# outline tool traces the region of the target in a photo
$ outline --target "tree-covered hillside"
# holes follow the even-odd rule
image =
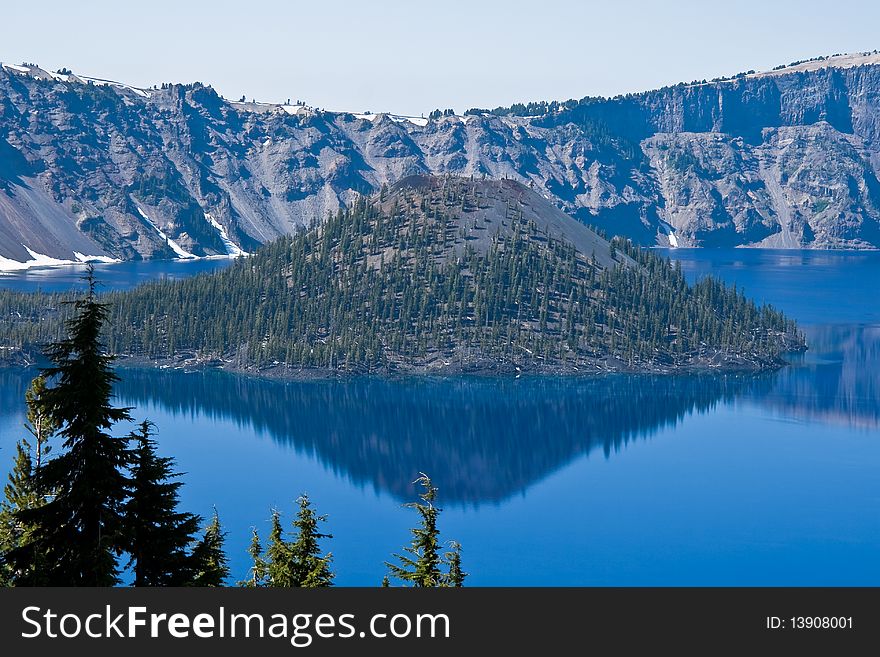
[[[526,188],[515,182],[415,177],[358,202],[309,230],[274,242],[223,271],[176,282],[157,282],[105,296],[111,307],[109,347],[120,355],[158,360],[188,358],[217,361],[235,369],[274,369],[284,372],[327,370],[348,372],[513,370],[586,371],[613,369],[665,371],[688,367],[766,368],[778,365],[783,352],[804,347],[794,323],[769,306],[758,307],[737,290],[710,278],[689,287],[678,267],[619,238],[609,243]],[[56,338],[58,320],[65,312],[60,296],[1,293],[2,333],[7,347],[25,348]]]

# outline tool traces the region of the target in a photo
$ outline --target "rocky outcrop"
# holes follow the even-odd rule
[[[588,99],[558,105],[536,117],[501,112],[430,119],[323,112],[306,107],[228,102],[201,83],[142,89],[24,66],[0,67],[0,259],[25,263],[39,255],[62,259],[190,257],[245,251],[322,218],[357,196],[414,174],[443,173],[518,179],[583,221],[649,245],[880,248],[880,55],[825,59],[764,74],[742,75],[730,80],[682,85],[614,99]]]

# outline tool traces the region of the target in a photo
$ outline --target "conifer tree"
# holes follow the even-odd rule
[[[191,559],[192,563],[191,570],[193,574],[192,585],[206,587],[222,587],[229,575],[228,559],[225,553],[224,546],[226,533],[222,531],[218,513],[215,510],[211,521],[205,529],[203,536],[192,550]]]
[[[249,550],[253,563],[251,579],[240,584],[251,587],[292,587],[315,588],[332,586],[334,575],[330,569],[332,554],[321,555],[320,540],[333,537],[318,531],[319,524],[325,521],[327,517],[315,514],[307,494],[298,498],[299,511],[293,524],[297,531],[296,539],[291,541],[286,538],[282,527],[280,511],[273,510],[268,545],[264,554],[258,534],[255,528]]]
[[[239,582],[239,586],[255,588],[268,586],[268,571],[267,564],[262,555],[263,550],[257,529],[254,527],[252,530],[252,539],[248,549],[248,553],[252,558],[251,579]]]
[[[32,539],[33,527],[16,518],[16,512],[35,508],[44,503],[45,499],[38,483],[42,458],[48,454],[51,448],[47,443],[57,428],[46,412],[41,398],[45,389],[45,379],[39,375],[32,382],[25,394],[27,411],[25,427],[35,442],[33,449],[28,439],[23,439],[16,445],[16,456],[13,468],[8,477],[10,482],[4,487],[5,498],[0,504],[0,585],[13,585],[19,582],[41,583],[42,567],[39,554],[34,554],[34,562],[30,564],[20,562],[16,573],[4,556],[14,548],[27,544]]]
[[[156,441],[152,439],[153,424],[145,419],[131,436],[136,445],[132,452],[130,496],[124,507],[124,524],[127,541],[127,549],[131,556],[129,564],[134,570],[134,586],[180,586],[192,583],[196,573],[191,570],[195,562],[186,551],[194,543],[201,519],[198,515],[178,511],[180,481],[172,481],[181,475],[173,471],[174,458],[157,456]]]
[[[48,585],[75,586],[108,586],[118,583],[118,556],[124,548],[122,509],[128,484],[125,472],[130,456],[126,438],[113,437],[108,431],[118,422],[129,419],[128,409],[111,406],[112,385],[118,380],[111,367],[114,358],[106,353],[101,342],[101,334],[109,308],[97,300],[94,270],[89,266],[87,278],[89,288],[87,296],[74,302],[75,315],[66,322],[67,337],[51,345],[46,354],[53,364],[42,373],[53,385],[42,392],[41,401],[52,422],[58,426],[64,452],[43,464],[37,486],[53,493],[52,499],[34,509],[23,509],[14,513],[16,520],[34,528],[28,542],[11,550],[6,558],[16,572],[23,572],[39,558],[44,565],[40,572]],[[20,584],[35,584],[34,580],[23,579]]]
[[[397,554],[393,555],[401,564],[386,563],[392,576],[418,587],[435,587],[443,585],[445,581],[445,575],[440,568],[443,563],[439,550],[439,532],[437,526],[437,519],[440,510],[434,504],[438,490],[426,474],[420,472],[420,477],[413,483],[421,485],[425,491],[420,494],[421,502],[410,503],[404,506],[416,509],[420,517],[420,526],[411,530],[413,537],[411,544],[404,548],[406,555]]]
[[[0,504],[0,585],[11,586],[21,581],[36,581],[40,571],[37,562],[29,564],[21,562],[14,565],[7,561],[6,556],[10,551],[28,541],[31,528],[16,519],[15,514],[20,510],[34,508],[39,502],[34,490],[33,469],[31,456],[26,441],[22,440],[16,446],[16,456],[13,468],[8,477],[8,482],[3,489],[5,498]]]
[[[273,509],[272,514],[268,546],[266,550],[266,560],[267,586],[274,587],[291,587],[296,585],[292,552],[289,545],[285,540],[280,518],[280,513],[277,509]]]
[[[299,510],[294,525],[298,531],[297,540],[290,545],[293,566],[295,586],[310,588],[331,587],[334,576],[330,569],[330,563],[333,557],[329,553],[322,556],[319,543],[321,539],[332,538],[332,535],[318,532],[318,525],[326,521],[326,515],[317,515],[312,507],[308,495],[304,494],[297,499]]]
[[[58,425],[47,411],[44,399],[46,388],[46,380],[44,376],[39,375],[34,378],[25,394],[27,413],[27,421],[25,428],[31,435],[34,441],[33,471],[35,491],[39,494],[46,494],[41,489],[39,482],[43,459],[51,452],[51,447],[48,443],[49,439],[57,432]],[[29,443],[25,443],[28,448]]]
[[[450,541],[450,550],[445,553],[444,557],[448,565],[448,572],[444,582],[446,586],[453,587],[462,587],[464,580],[467,576],[467,573],[463,572],[461,568],[461,545],[454,541]]]

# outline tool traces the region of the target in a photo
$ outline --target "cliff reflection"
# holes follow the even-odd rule
[[[774,375],[772,385],[755,392],[754,398],[759,404],[798,419],[838,424],[849,427],[880,428],[880,326],[869,325],[814,326],[806,329],[810,350]]]

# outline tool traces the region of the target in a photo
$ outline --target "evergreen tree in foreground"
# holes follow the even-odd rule
[[[454,541],[450,541],[450,550],[446,552],[444,556],[449,566],[446,584],[452,587],[462,587],[464,580],[467,576],[467,573],[463,572],[461,568],[461,545]]]
[[[49,439],[57,432],[58,426],[47,410],[44,398],[46,387],[46,380],[44,376],[40,375],[34,378],[25,394],[27,413],[27,422],[25,427],[30,434],[34,441],[33,473],[35,481],[35,491],[39,496],[48,493],[39,485],[39,481],[43,459],[51,452],[51,447],[48,443]],[[30,443],[26,441],[24,445],[30,449]]]
[[[179,586],[192,584],[197,571],[195,561],[186,550],[194,543],[201,519],[198,515],[178,511],[179,496],[178,492],[183,482],[171,481],[181,475],[173,471],[174,458],[157,456],[155,442],[152,438],[153,424],[145,420],[131,436],[136,445],[132,452],[130,497],[124,505],[125,530],[128,544],[127,549],[131,556],[129,564],[134,567],[134,586]]]
[[[434,504],[438,490],[426,474],[420,472],[420,477],[413,483],[422,485],[424,492],[420,494],[421,502],[410,503],[404,506],[414,508],[418,512],[421,520],[420,526],[411,530],[413,537],[412,543],[404,548],[406,555],[392,555],[401,563],[397,564],[386,562],[392,576],[416,587],[433,587],[462,586],[466,574],[461,571],[460,553],[461,546],[453,541],[451,551],[441,556],[439,549],[439,531],[437,527],[437,520],[440,510]],[[448,567],[446,573],[442,569],[443,565]]]
[[[331,554],[322,555],[319,544],[320,539],[332,538],[332,534],[323,534],[318,531],[318,525],[326,521],[327,515],[317,515],[311,506],[308,496],[304,493],[297,501],[299,509],[296,519],[293,523],[298,532],[296,541],[288,545],[291,554],[295,586],[310,588],[316,588],[332,586],[332,582],[335,575],[330,571]]]
[[[267,563],[262,556],[262,547],[256,527],[252,529],[252,539],[248,549],[248,553],[251,557],[253,564],[251,571],[251,578],[248,580],[240,581],[239,586],[254,588],[269,586],[268,581]]]
[[[0,586],[13,586],[18,581],[35,579],[38,573],[37,564],[18,563],[15,567],[6,561],[5,555],[11,550],[27,542],[30,537],[30,527],[16,520],[15,515],[20,510],[34,508],[39,502],[34,490],[32,459],[26,445],[24,439],[16,445],[16,455],[13,468],[8,477],[9,481],[4,488],[5,499],[0,504]]]
[[[69,586],[108,586],[118,583],[118,556],[125,547],[122,510],[129,482],[125,473],[130,457],[126,438],[113,437],[109,432],[116,422],[129,419],[129,409],[113,407],[110,402],[113,384],[118,380],[111,367],[113,357],[104,352],[100,334],[107,317],[107,306],[96,299],[94,271],[90,266],[87,276],[89,290],[86,298],[74,301],[75,315],[66,322],[68,337],[51,345],[46,354],[53,364],[42,373],[53,385],[42,392],[41,401],[50,420],[58,426],[65,451],[42,465],[36,485],[42,490],[53,493],[52,499],[32,509],[22,509],[13,513],[16,521],[33,527],[32,534],[26,543],[12,549],[5,557],[13,570],[21,574],[40,559],[44,565],[41,569],[42,581],[24,576],[18,583]]]
[[[49,453],[51,447],[46,444],[57,428],[45,411],[42,396],[45,389],[45,379],[39,375],[32,382],[25,395],[27,410],[27,421],[25,427],[35,442],[33,448],[27,439],[21,440],[16,447],[16,456],[13,468],[9,476],[9,482],[4,488],[5,499],[0,505],[0,585],[14,585],[20,581],[40,582],[42,567],[38,554],[34,555],[35,560],[32,564],[19,563],[17,572],[6,562],[5,555],[14,548],[27,544],[32,539],[33,527],[16,519],[15,514],[20,511],[36,508],[45,502],[45,498],[38,484],[38,478],[41,468],[42,458]]]
[[[249,552],[253,561],[252,578],[240,585],[254,587],[289,587],[317,588],[332,586],[334,575],[330,569],[331,554],[322,555],[319,541],[333,536],[318,532],[318,525],[326,520],[326,516],[315,514],[307,494],[298,498],[299,511],[293,524],[297,531],[296,539],[291,541],[286,538],[281,523],[281,514],[273,509],[268,547],[263,552],[258,533],[255,528]]]
[[[225,582],[229,575],[228,561],[224,549],[226,533],[222,531],[218,514],[215,510],[211,523],[205,529],[203,537],[195,546],[192,551],[193,573],[192,586],[217,587],[224,586]]]

